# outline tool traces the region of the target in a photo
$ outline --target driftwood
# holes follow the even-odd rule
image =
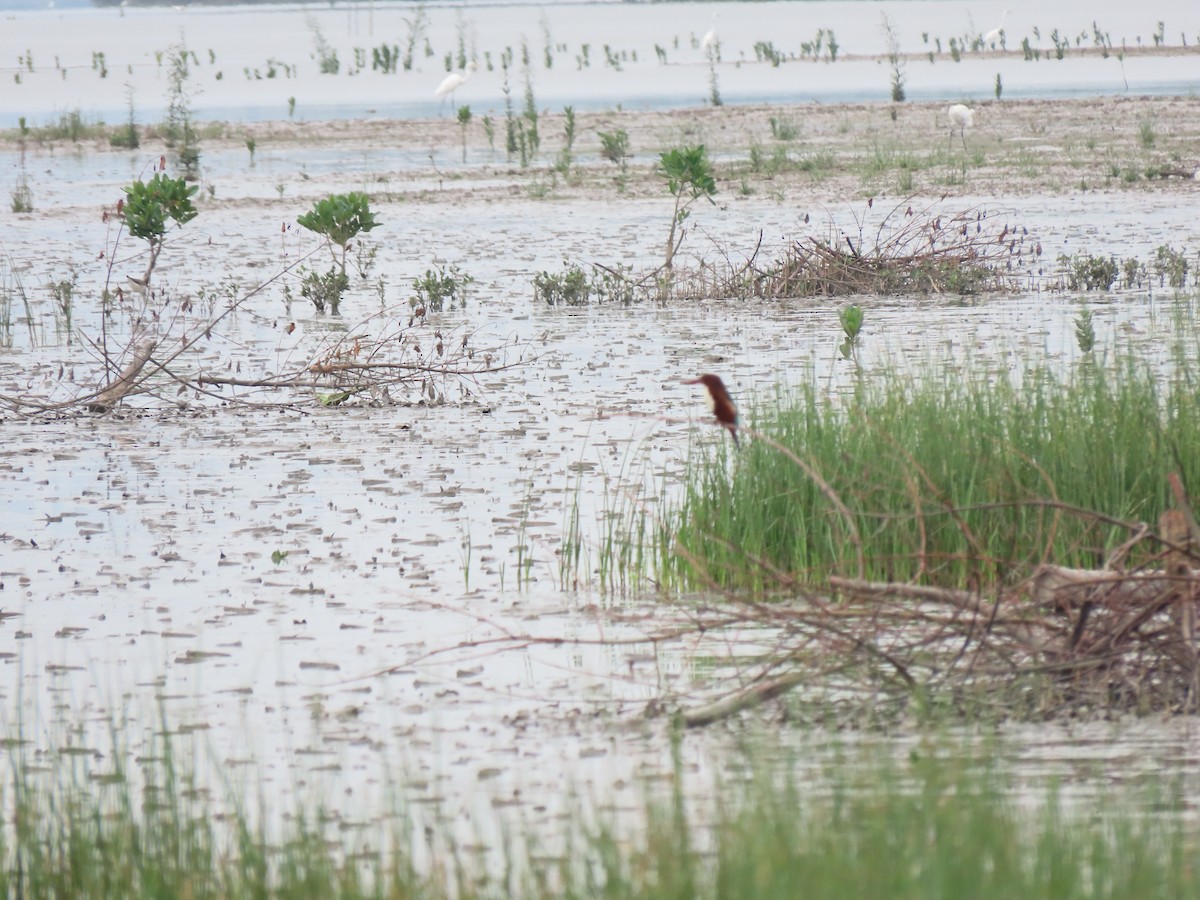
[[[712,703],[684,714],[684,723],[688,728],[705,726],[729,717],[767,701],[785,694],[802,683],[806,677],[799,673],[791,673],[771,680],[759,682]]]
[[[148,361],[157,345],[156,341],[146,340],[136,345],[133,356],[117,379],[86,405],[89,410],[95,412],[109,412],[137,385],[137,377]]]

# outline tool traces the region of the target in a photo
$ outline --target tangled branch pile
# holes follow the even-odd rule
[[[861,223],[857,236],[842,232],[820,236],[808,235],[795,240],[779,259],[761,268],[749,263],[744,277],[749,277],[754,295],[770,298],[833,297],[855,294],[966,293],[1012,289],[1019,271],[1040,253],[1040,245],[1026,245],[1027,229],[997,220],[983,208],[951,214],[941,214],[933,207],[915,211],[909,204],[889,211],[868,239]]]
[[[919,210],[905,202],[884,213],[876,224],[867,223],[875,204],[869,199],[867,213],[855,219],[853,234],[830,220],[822,233],[806,234],[792,240],[778,256],[768,259],[761,238],[745,259],[718,247],[718,256],[696,255],[689,265],[678,258],[670,269],[661,268],[640,276],[594,265],[598,276],[588,280],[579,267],[571,267],[563,276],[541,275],[541,283],[535,283],[535,297],[553,305],[576,305],[618,294],[601,288],[599,278],[623,282],[628,289],[618,296],[624,301],[709,298],[744,299],[756,298],[777,299],[827,298],[867,294],[883,295],[941,293],[967,294],[1016,290],[1029,285],[1043,249],[1025,228],[979,207],[947,214],[936,203]],[[580,283],[571,291],[565,290],[571,278]]]
[[[1193,713],[1200,707],[1200,653],[1195,624],[1200,585],[1197,528],[1189,511],[1165,512],[1156,534],[1143,526],[1126,549],[1145,541],[1161,548],[1150,564],[1132,571],[1113,567],[1092,571],[1042,564],[1022,583],[985,592],[837,577],[829,578],[830,594],[797,588],[790,602],[738,605],[738,628],[753,624],[772,630],[779,637],[750,684],[686,715],[690,726],[705,725],[803,685],[809,696],[822,689],[844,703],[899,708],[915,700],[930,704],[948,701],[955,709],[1047,717],[1073,710]]]

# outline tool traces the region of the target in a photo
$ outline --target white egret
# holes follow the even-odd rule
[[[952,145],[953,130],[959,130],[964,149],[966,151],[965,136],[965,129],[973,125],[974,110],[963,104],[957,103],[949,106],[946,112],[951,124],[950,139]]]
[[[719,13],[713,13],[712,18],[712,24],[710,28],[703,37],[701,41],[701,48],[706,54],[715,48],[719,40],[716,26]]]
[[[1006,9],[1002,15],[1001,22],[999,26],[989,31],[982,36],[981,43],[984,47],[990,47],[995,50],[996,44],[1000,42],[1002,33],[1004,29],[1004,23],[1006,18],[1011,12],[1011,10]]]
[[[444,105],[446,96],[449,95],[453,104],[454,92],[460,87],[467,82],[473,72],[479,67],[475,61],[470,61],[462,71],[447,75],[435,90],[434,97],[440,99]]]

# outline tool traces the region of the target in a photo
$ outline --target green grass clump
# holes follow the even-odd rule
[[[1186,785],[1163,785],[1160,773],[1064,803],[1053,788],[1020,787],[1000,762],[1000,752],[932,737],[900,760],[892,747],[816,747],[824,764],[799,766],[799,756],[751,742],[748,751],[730,753],[723,778],[699,789],[681,760],[685,735],[675,734],[673,778],[648,781],[633,829],[602,811],[544,818],[549,835],[518,827],[507,832],[491,866],[483,862],[482,847],[461,844],[443,825],[433,825],[417,840],[394,824],[407,818],[403,810],[386,811],[377,826],[346,827],[336,811],[300,807],[269,837],[244,816],[245,796],[219,805],[186,764],[177,764],[171,737],[163,737],[161,755],[139,758],[137,772],[88,770],[113,763],[72,754],[40,754],[37,766],[25,765],[21,741],[6,744],[5,823],[0,832],[0,889],[9,897],[366,898],[701,898],[886,897],[890,900],[978,897],[1061,900],[1103,897],[1171,898],[1197,896],[1200,874],[1194,865],[1197,829],[1185,819]],[[414,864],[413,848],[419,846],[425,862]]]
[[[830,575],[957,586],[1006,584],[1024,577],[1040,562],[1098,568],[1112,549],[1129,538],[1133,522],[1153,522],[1170,503],[1168,475],[1176,471],[1193,491],[1200,491],[1200,417],[1195,415],[1198,377],[1195,363],[1177,359],[1167,378],[1129,355],[1108,366],[1086,363],[1064,377],[1039,367],[1022,373],[966,373],[912,378],[889,372],[859,378],[848,397],[826,397],[811,382],[776,400],[778,408],[751,425],[761,435],[734,460],[701,458],[692,468],[682,501],[662,518],[656,545],[660,584],[768,589],[781,583],[819,583]]]

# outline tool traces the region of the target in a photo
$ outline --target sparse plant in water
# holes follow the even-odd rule
[[[1148,149],[1153,147],[1156,139],[1156,133],[1153,121],[1149,119],[1144,119],[1139,124],[1139,139],[1141,144],[1144,148]]]
[[[775,139],[782,141],[793,141],[799,136],[799,130],[793,118],[789,117],[779,117],[773,116],[769,118],[769,122],[772,135]]]
[[[1066,52],[1070,45],[1070,39],[1061,35],[1056,27],[1051,33],[1050,37],[1055,49],[1055,58],[1058,60],[1063,60]]]
[[[177,158],[187,180],[197,180],[200,159],[199,140],[193,124],[193,117],[187,85],[190,75],[188,50],[180,44],[168,49],[171,68],[168,77],[168,103],[164,131],[164,137],[168,147],[177,148]]]
[[[572,163],[573,147],[576,135],[576,122],[574,108],[569,105],[564,107],[564,145],[559,155],[557,169],[565,175],[569,172]]]
[[[629,139],[628,132],[622,128],[612,132],[598,132],[598,136],[601,142],[601,156],[611,162],[618,167],[618,189],[624,192],[627,175],[627,165],[630,154]]]
[[[126,83],[126,91],[128,114],[126,123],[115,131],[110,138],[110,146],[126,149],[136,149],[141,144],[136,124],[134,102],[133,98],[134,94],[132,84]]]
[[[549,306],[583,306],[588,304],[590,293],[590,288],[588,276],[580,266],[564,262],[565,272],[555,275],[544,271],[534,277],[533,284],[535,302],[543,302]]]
[[[855,303],[842,309],[839,313],[839,320],[844,336],[839,348],[840,353],[844,359],[857,361],[857,355],[864,318],[863,308]]]
[[[1070,290],[1110,290],[1118,275],[1118,265],[1115,258],[1087,254],[1065,255],[1058,256],[1058,261],[1063,270],[1063,275]]]
[[[10,194],[10,208],[13,213],[28,213],[34,211],[32,191],[25,173],[23,169],[18,176],[14,187]]]
[[[694,203],[703,198],[714,204],[713,196],[717,190],[712,168],[704,144],[687,147],[678,147],[661,154],[657,173],[666,180],[668,189],[675,201],[668,234],[663,268],[669,270],[683,238],[681,227],[688,216]]]
[[[290,95],[287,101],[288,111],[288,118],[293,118],[296,104],[296,98]]]
[[[622,129],[612,132],[598,132],[598,136],[601,142],[601,156],[616,165],[624,171],[630,154],[629,139],[628,131]]]
[[[1125,259],[1121,265],[1121,273],[1122,285],[1126,288],[1131,288],[1140,287],[1143,279],[1146,274],[1146,268],[1138,259],[1131,257]]]
[[[709,77],[709,100],[712,106],[719,107],[723,105],[723,101],[720,93],[719,82],[715,58],[710,47],[710,53],[709,66],[710,70]]]
[[[467,139],[468,127],[472,117],[471,109],[467,104],[458,108],[457,113],[457,120],[460,127],[461,136],[462,154],[461,160],[465,165],[467,156]]]
[[[905,87],[905,78],[899,40],[893,21],[887,13],[882,13],[881,22],[888,59],[891,69],[891,100],[896,103],[904,102],[906,98]]]
[[[994,81],[994,94],[996,99],[999,100],[1002,98],[1003,86],[1001,73],[997,72]]]
[[[64,334],[68,343],[70,343],[73,326],[74,294],[78,280],[79,271],[72,266],[69,277],[50,282],[49,288],[53,303],[56,328]]]
[[[453,310],[456,306],[465,310],[467,289],[476,280],[471,276],[463,273],[457,266],[452,265],[427,270],[423,276],[414,279],[413,284],[414,296],[409,300],[411,306],[431,312],[440,312],[447,308]]]
[[[297,222],[303,227],[325,237],[329,243],[337,268],[319,278],[313,289],[325,289],[324,297],[334,314],[338,314],[341,297],[349,285],[346,269],[348,247],[351,241],[360,234],[372,230],[380,224],[371,212],[367,195],[360,192],[351,192],[346,194],[333,195],[316,202],[311,210],[297,218]],[[314,301],[320,312],[324,307]],[[333,250],[340,247],[340,256]]]
[[[252,137],[245,137],[245,145],[248,151],[250,159],[250,165],[252,168],[255,164],[256,140]]]
[[[1075,337],[1080,351],[1086,354],[1091,353],[1095,345],[1095,332],[1093,314],[1087,307],[1081,308],[1074,321]]]
[[[314,51],[317,58],[319,71],[322,74],[334,75],[338,74],[340,67],[337,50],[331,46],[325,38],[316,19],[310,16],[307,20],[307,25],[313,36]]]
[[[332,267],[324,272],[309,268],[304,269],[301,278],[300,294],[310,301],[319,313],[324,313],[328,309],[335,315],[339,315],[341,299],[349,288],[349,279],[347,274],[336,267]]]
[[[1174,289],[1181,289],[1186,286],[1189,269],[1189,264],[1185,252],[1181,250],[1177,251],[1166,245],[1161,245],[1156,249],[1152,264],[1153,271],[1159,278],[1160,286],[1168,286]]]
[[[484,115],[481,119],[481,124],[488,141],[490,153],[494,153],[495,149],[495,124],[489,115]]]
[[[406,27],[406,33],[402,63],[404,71],[411,71],[413,67],[415,51],[417,46],[425,36],[429,25],[429,19],[423,2],[417,5],[411,17],[401,18]]]
[[[137,181],[123,189],[126,195],[121,212],[125,227],[130,236],[147,241],[150,253],[143,280],[148,285],[164,244],[169,220],[179,228],[199,214],[192,200],[199,186],[187,184],[184,178],[172,178],[159,171],[148,182]]]

